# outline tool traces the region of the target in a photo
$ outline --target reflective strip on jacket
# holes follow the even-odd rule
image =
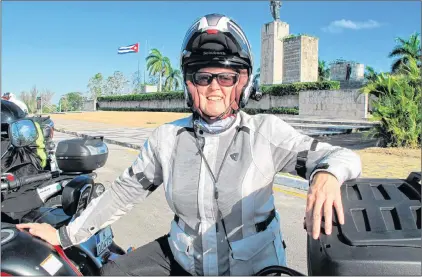
[[[361,162],[359,156],[350,150],[325,143],[313,143],[314,139],[299,132],[277,116],[267,114],[249,115],[241,111],[230,129],[218,135],[203,133],[193,128],[192,116],[159,126],[145,142],[143,147],[134,163],[122,173],[102,196],[92,201],[80,217],[59,231],[61,243],[64,247],[83,242],[99,230],[111,224],[130,211],[132,207],[152,193],[159,186],[163,184],[168,205],[181,220],[171,222],[169,242],[175,258],[185,270],[195,275],[253,275],[264,267],[272,265],[285,265],[285,256],[280,228],[281,222],[277,214],[264,231],[257,231],[256,224],[265,221],[274,209],[273,182],[274,175],[278,172],[291,172],[295,170],[298,154],[308,149],[305,177],[310,180],[317,170],[331,172],[342,183],[347,180],[358,177],[361,172]],[[230,246],[226,239],[226,232]]]

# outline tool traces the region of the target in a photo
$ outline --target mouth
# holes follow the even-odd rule
[[[223,98],[219,96],[210,96],[205,98],[208,100],[211,101],[221,101]]]

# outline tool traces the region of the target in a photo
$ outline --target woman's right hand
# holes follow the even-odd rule
[[[60,242],[57,234],[57,230],[53,227],[50,225],[46,223],[25,223],[21,224],[17,224],[16,227],[17,228],[22,231],[25,229],[29,229],[29,233],[34,236],[38,237],[53,245],[60,245]]]

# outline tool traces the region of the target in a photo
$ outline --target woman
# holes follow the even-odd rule
[[[252,86],[253,70],[251,49],[245,35],[236,23],[223,15],[211,14],[198,19],[188,30],[182,47],[181,64],[186,87],[185,96],[188,105],[192,110],[192,116],[157,127],[145,143],[138,157],[131,166],[122,173],[102,196],[94,200],[75,221],[57,231],[49,225],[23,224],[18,228],[29,228],[30,232],[54,244],[61,244],[64,248],[83,242],[102,228],[116,221],[137,203],[163,184],[167,201],[175,216],[169,233],[105,266],[103,273],[113,275],[129,274],[136,275],[250,275],[269,265],[286,265],[284,244],[280,227],[280,219],[275,209],[272,187],[274,175],[280,171],[290,172],[294,170],[311,182],[306,210],[307,228],[314,238],[318,238],[321,227],[321,216],[325,216],[325,233],[331,234],[332,206],[336,208],[340,223],[344,223],[340,192],[340,186],[345,180],[358,177],[361,170],[360,158],[351,151],[324,143],[319,143],[307,136],[300,133],[276,116],[264,114],[251,116],[240,110],[247,104]]]

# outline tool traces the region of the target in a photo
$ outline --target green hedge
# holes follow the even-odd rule
[[[253,115],[254,114],[287,114],[298,115],[299,113],[299,108],[297,107],[292,108],[290,107],[275,107],[277,108],[272,108],[268,110],[264,109],[260,109],[244,108],[242,110],[249,114]]]
[[[170,109],[158,108],[156,109],[139,107],[128,108],[130,107],[124,108],[109,108],[103,107],[105,108],[99,108],[99,110],[108,111],[137,111],[160,112],[171,112],[186,113],[190,113],[191,111],[190,109],[186,108],[174,108]],[[262,113],[267,114],[289,114],[298,115],[299,111],[298,107],[291,108],[289,107],[276,107],[278,108],[273,108],[269,110],[259,109],[244,108],[242,110],[249,114],[258,114]]]
[[[98,97],[97,101],[104,101],[102,102],[111,101],[132,101],[159,100],[184,99],[183,91],[175,91],[173,92],[152,93],[138,94],[118,95]]]
[[[322,81],[320,82],[306,82],[286,84],[274,85],[265,85],[261,86],[261,91],[266,94],[269,94],[274,96],[297,95],[300,91],[313,90],[333,90],[340,89],[340,82],[336,81]]]
[[[333,90],[340,89],[340,83],[337,81],[323,81],[319,82],[304,82],[287,84],[273,85],[265,85],[261,86],[262,93],[269,94],[275,96],[298,95],[300,91],[313,90]],[[140,94],[116,95],[110,96],[106,96],[98,97],[98,101],[108,102],[113,101],[138,101],[159,100],[184,99],[183,91],[175,91],[171,92],[152,93]]]

